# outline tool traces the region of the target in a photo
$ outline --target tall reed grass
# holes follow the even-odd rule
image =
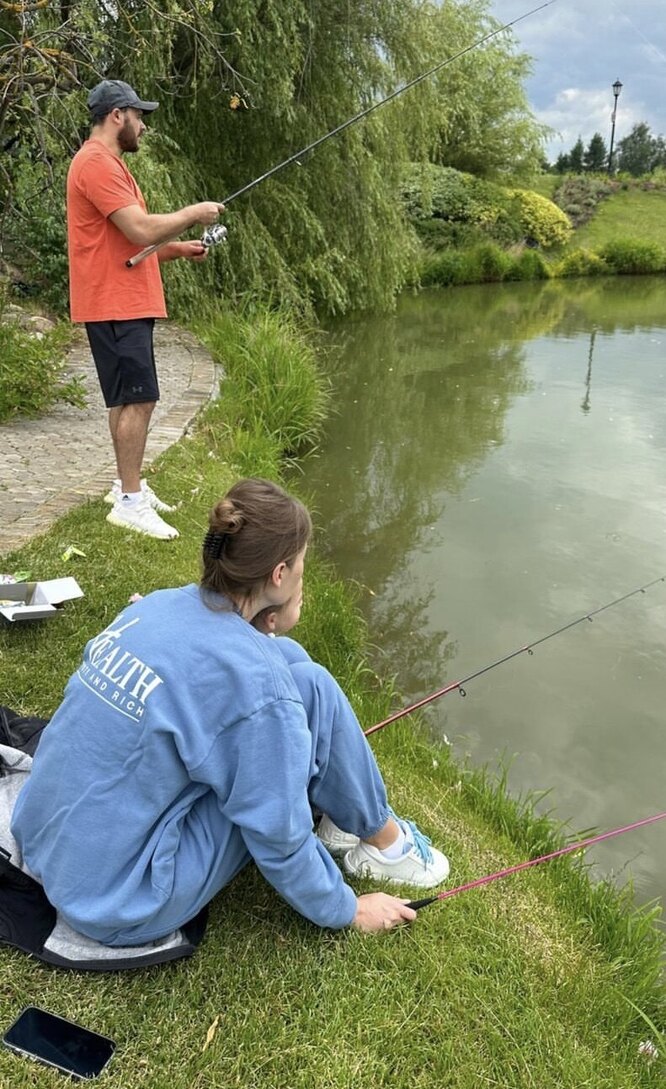
[[[223,366],[226,380],[223,384],[225,414],[229,427],[242,426],[243,430],[266,436],[275,441],[287,456],[315,444],[326,416],[330,400],[330,386],[318,365],[313,338],[291,315],[272,311],[262,311],[256,314],[223,313],[202,331],[204,340]]]
[[[466,249],[444,249],[434,252],[428,252],[424,255],[421,272],[421,282],[423,286],[437,285],[442,286],[510,281],[543,280],[551,275],[549,265],[538,250],[520,247],[508,251],[493,243],[485,243]]]

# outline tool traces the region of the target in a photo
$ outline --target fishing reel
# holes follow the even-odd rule
[[[206,229],[201,239],[202,245],[207,249],[214,245],[216,245],[226,241],[228,233],[226,227],[220,224],[216,224]]]

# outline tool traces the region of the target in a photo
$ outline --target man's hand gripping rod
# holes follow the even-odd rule
[[[213,246],[226,241],[227,237],[227,228],[220,224],[216,224],[207,228],[204,232],[201,239],[201,243],[206,250]],[[164,241],[145,248],[133,257],[128,259],[125,263],[127,268],[132,268],[166,244]]]

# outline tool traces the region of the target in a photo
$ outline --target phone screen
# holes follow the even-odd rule
[[[36,1007],[27,1007],[3,1036],[3,1042],[12,1049],[40,1060],[78,1078],[87,1079],[97,1076],[108,1062],[115,1048],[115,1043],[110,1039],[63,1018]]]

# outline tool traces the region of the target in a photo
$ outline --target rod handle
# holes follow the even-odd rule
[[[127,268],[133,268],[147,257],[157,251],[164,243],[160,243],[146,247],[130,258],[126,260],[125,264]]]
[[[421,908],[429,905],[435,902],[440,898],[436,895],[429,897],[414,901],[409,902],[406,906],[415,910],[419,910]]]

